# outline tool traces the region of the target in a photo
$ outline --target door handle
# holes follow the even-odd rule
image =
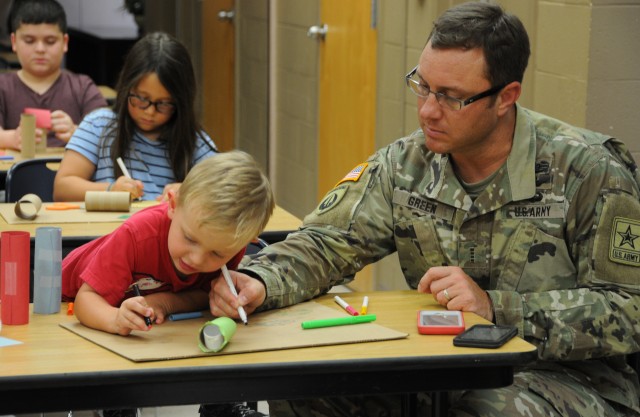
[[[307,37],[321,41],[325,39],[328,29],[327,25],[325,24],[324,24],[320,26],[316,25],[310,27],[307,33]]]
[[[218,20],[223,21],[229,21],[229,22],[233,21],[235,14],[236,13],[232,10],[226,11],[222,10],[224,11],[219,11],[217,15]]]

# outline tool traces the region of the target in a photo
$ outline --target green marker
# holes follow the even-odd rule
[[[376,315],[369,314],[369,315],[348,316],[344,317],[323,319],[314,320],[302,322],[301,325],[303,329],[310,329],[355,324],[371,322],[376,320]]]

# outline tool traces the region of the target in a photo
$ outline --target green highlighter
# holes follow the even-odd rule
[[[376,315],[369,314],[367,315],[349,316],[345,317],[333,318],[322,319],[306,321],[301,323],[302,329],[313,329],[317,328],[330,327],[364,323],[371,322],[376,320]]]

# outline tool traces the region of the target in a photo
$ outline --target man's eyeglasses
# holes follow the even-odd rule
[[[129,103],[133,106],[138,108],[144,110],[148,108],[153,105],[158,113],[168,115],[172,114],[175,110],[175,104],[169,101],[155,101],[155,102],[137,95],[131,92],[128,96]]]
[[[505,84],[495,86],[485,91],[471,97],[465,100],[458,99],[439,92],[433,92],[428,86],[424,85],[417,80],[412,78],[417,74],[417,65],[413,70],[406,75],[405,78],[407,85],[415,95],[424,99],[428,98],[429,94],[434,94],[435,97],[438,103],[448,109],[456,111],[460,110],[464,107],[477,101],[483,98],[495,95],[507,85]]]

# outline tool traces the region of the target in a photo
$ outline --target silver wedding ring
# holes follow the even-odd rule
[[[445,297],[449,302],[451,299],[448,293],[447,289],[444,289],[443,293]]]

